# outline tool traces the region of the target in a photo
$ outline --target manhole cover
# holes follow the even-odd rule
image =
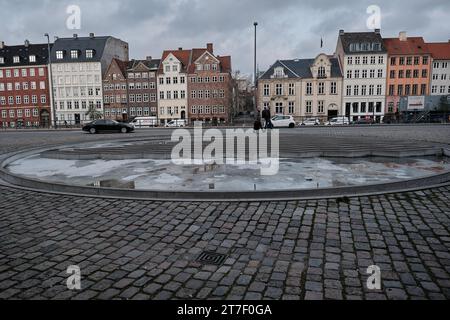
[[[200,254],[201,255],[197,258],[197,262],[199,262],[203,264],[220,266],[224,263],[227,258],[227,255],[215,253],[213,252],[204,252]]]

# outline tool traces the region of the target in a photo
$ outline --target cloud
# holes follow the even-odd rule
[[[140,1],[108,0],[0,0],[0,14],[1,40],[9,44],[18,44],[27,39],[35,43],[44,42],[43,34],[47,32],[59,36],[71,36],[74,32],[84,36],[91,32],[100,35],[113,35],[130,43],[131,57],[140,58],[150,55],[154,57],[159,57],[164,49],[185,48],[205,46],[206,42],[214,42],[217,54],[223,55],[232,54],[234,70],[240,70],[244,73],[251,73],[253,66],[253,22],[258,20],[258,64],[263,71],[277,59],[302,58],[312,58],[322,51],[332,55],[335,49],[339,29],[350,31],[362,31],[366,29],[366,8],[373,4],[380,6],[382,13],[382,34],[386,37],[396,37],[399,31],[406,30],[410,35],[424,36],[427,41],[447,41],[450,37],[450,22],[447,16],[450,9],[450,2],[446,0],[423,1],[355,0],[340,1],[330,0],[144,0]],[[82,11],[82,30],[75,31],[66,29],[66,7],[73,4],[79,5]],[[320,48],[320,38],[324,38],[324,48]]]

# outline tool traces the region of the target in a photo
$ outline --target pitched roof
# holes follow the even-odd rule
[[[315,63],[316,59],[296,59],[292,60],[279,60],[268,69],[259,79],[270,79],[274,72],[275,68],[280,66],[285,68],[285,74],[290,78],[313,78],[311,71],[311,66]],[[329,57],[331,64],[331,77],[342,77],[338,59],[333,57]]]
[[[97,62],[101,61],[106,44],[108,40],[113,37],[107,36],[96,36],[92,38],[90,37],[64,38],[58,38],[55,42],[51,52],[52,62],[56,63],[79,62]],[[70,50],[77,50],[80,51],[79,58],[75,60],[71,59]],[[56,59],[56,51],[64,51],[66,52],[63,59]],[[94,54],[93,58],[86,58],[86,50],[93,49],[95,54]]]
[[[430,50],[422,37],[409,37],[404,41],[402,41],[398,38],[387,38],[383,39],[388,52],[391,55],[404,55],[425,54],[429,54]]]
[[[137,60],[133,59],[127,63],[127,70],[130,70],[135,68],[140,64],[142,64],[151,70],[157,70],[159,67],[161,61],[160,59],[156,59],[148,60],[147,59],[143,60]]]
[[[368,53],[366,54],[375,53],[386,53],[386,49],[383,44],[383,40],[380,33],[376,32],[345,32],[339,35],[345,54],[355,54]],[[353,51],[349,48],[351,44],[361,44],[363,43],[371,43],[369,44],[378,43],[381,45],[379,50],[373,50],[373,47],[369,50],[359,50]]]
[[[171,54],[173,54],[182,64],[183,70],[181,71],[186,71],[189,64],[191,54],[191,50],[184,50],[180,49],[178,50],[165,50],[163,53],[161,61],[162,62]],[[162,63],[160,63],[158,72],[162,72],[163,71],[163,67]]]
[[[450,60],[450,40],[449,42],[435,43],[427,43],[429,49],[433,57],[433,59],[438,60]]]
[[[0,51],[0,57],[4,57],[4,64],[0,64],[0,68],[2,67],[23,66],[44,65],[48,64],[48,44],[30,44],[27,46],[23,45],[11,46],[4,46]],[[14,56],[20,56],[20,63],[13,63]],[[32,55],[36,56],[36,62],[30,62],[28,57]]]

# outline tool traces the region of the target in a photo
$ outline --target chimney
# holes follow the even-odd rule
[[[343,29],[342,29],[340,30],[339,31],[339,35],[344,35],[344,33],[345,33]]]
[[[90,39],[92,39],[96,36],[95,35],[94,33],[90,33],[89,35]]]
[[[179,47],[178,50],[181,51],[184,49],[181,47]]]
[[[6,42],[2,41],[0,43],[0,49],[4,49],[5,45],[5,43]]]
[[[407,35],[406,31],[401,31],[399,34],[399,40],[402,41],[407,41]]]
[[[73,34],[73,38],[76,39],[78,38],[78,34]]]
[[[146,59],[147,61],[151,61],[152,60],[152,56],[147,56]]]
[[[30,44],[29,40],[25,40],[24,44],[26,48],[27,47],[28,48]]]
[[[381,30],[379,29],[375,29],[374,33],[375,31],[375,34],[380,34],[381,32]]]
[[[212,55],[213,53],[213,43],[207,43],[207,51],[211,53]]]

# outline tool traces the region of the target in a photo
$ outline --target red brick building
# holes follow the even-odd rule
[[[192,49],[188,71],[188,102],[189,118],[191,122],[198,121],[203,121],[214,124],[219,123],[226,124],[230,122],[233,104],[233,85],[231,73],[231,56],[218,56],[214,55],[213,44],[207,44],[207,48],[201,49]]]
[[[152,57],[148,57],[144,60],[132,60],[128,63],[126,73],[127,71],[129,110],[129,114],[131,118],[136,117],[147,117],[151,116],[156,117],[158,112],[157,107],[158,107],[157,94],[157,72],[159,67],[160,61],[159,59],[152,59]]]
[[[103,95],[105,119],[120,120],[126,120],[128,113],[129,115],[128,100],[128,95],[126,73],[127,63],[117,59],[113,59],[104,76],[103,83]]]
[[[159,66],[160,60],[149,57],[145,60],[132,60],[128,62],[122,61],[117,59],[113,59],[104,76],[103,85],[103,91],[105,119],[122,120],[128,120],[137,117],[142,117],[157,116],[157,73]]]
[[[47,64],[48,64],[48,48],[47,44],[31,44],[26,40],[24,45],[14,46],[8,46],[1,42],[0,45],[0,125],[4,127],[28,127],[32,126],[41,127],[48,127],[51,125],[49,80]]]

